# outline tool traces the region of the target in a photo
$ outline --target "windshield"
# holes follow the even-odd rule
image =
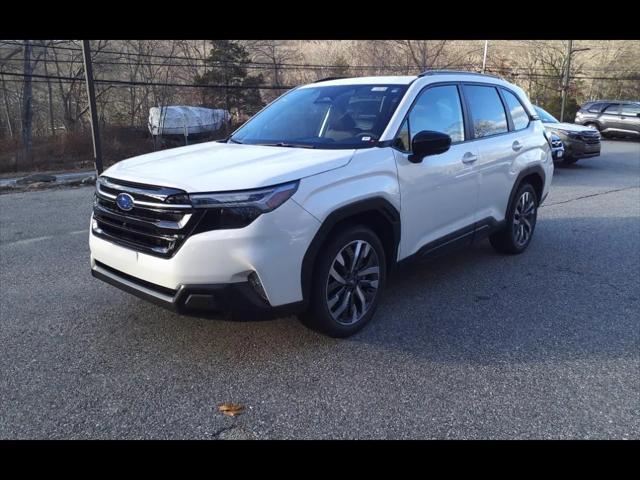
[[[402,97],[407,89],[407,85],[342,85],[340,86],[322,86],[296,89],[282,96],[250,120],[233,134],[229,141],[237,143],[315,148],[361,148],[374,146],[383,132]]]
[[[543,109],[537,106],[534,106],[534,107],[540,118],[543,123],[560,123],[557,119]]]

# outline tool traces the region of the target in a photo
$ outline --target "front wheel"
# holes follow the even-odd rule
[[[537,219],[538,199],[535,190],[530,183],[520,186],[509,207],[507,213],[505,226],[500,230],[496,232],[489,237],[491,245],[499,252],[503,253],[516,254],[524,252],[531,241],[535,228]]]
[[[377,307],[386,280],[386,265],[384,249],[380,240],[372,230],[363,226],[354,225],[343,228],[331,237],[321,250],[313,273],[314,277],[312,287],[310,308],[301,318],[307,326],[333,337],[346,337],[352,335],[365,326],[372,317]]]

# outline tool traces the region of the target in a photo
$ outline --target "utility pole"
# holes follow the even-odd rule
[[[588,51],[592,48],[581,48],[573,49],[572,46],[573,40],[568,40],[567,52],[566,69],[565,69],[563,82],[562,89],[562,98],[560,120],[562,123],[564,120],[564,116],[566,100],[566,96],[569,85],[571,62],[572,54],[583,51]]]
[[[31,150],[32,136],[32,128],[33,112],[32,105],[33,101],[32,86],[32,81],[33,65],[31,59],[32,45],[30,40],[24,40],[24,60],[23,64],[24,78],[23,88],[22,125],[22,133],[23,147],[25,152],[25,156],[28,157]]]
[[[99,175],[103,172],[102,156],[99,132],[98,118],[95,99],[95,94],[91,56],[90,45],[88,40],[83,40],[82,48],[83,52],[85,77],[88,100],[89,100],[90,118],[92,129],[92,136],[94,151],[94,155],[96,174]]]
[[[484,51],[483,58],[482,69],[481,73],[485,73],[486,64],[488,48],[488,40],[485,40]]]
[[[53,111],[52,88],[50,79],[47,77],[48,100],[49,112],[49,120],[51,136],[55,136],[54,118]],[[49,77],[47,65],[47,57],[48,45],[45,44],[45,41],[41,41],[41,45],[44,49],[44,66],[45,76]]]
[[[561,109],[560,118],[560,122],[564,122],[564,117],[566,98],[567,91],[569,84],[570,67],[572,51],[572,40],[568,40],[567,49],[567,56],[564,75],[563,83],[562,88]]]

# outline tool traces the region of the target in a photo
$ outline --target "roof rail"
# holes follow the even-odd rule
[[[328,77],[314,81],[313,83],[317,83],[326,81],[342,79],[350,78],[351,77],[339,76],[335,76],[331,77]]]
[[[419,74],[418,77],[421,77],[430,75],[449,74],[462,74],[482,76],[487,76],[500,79],[504,79],[501,76],[493,74],[481,73],[468,71],[456,70],[451,70],[442,69],[438,70],[427,70]]]
[[[593,100],[589,100],[582,103],[584,104],[593,103],[640,103],[640,101],[638,100],[631,100],[601,99],[597,99]]]

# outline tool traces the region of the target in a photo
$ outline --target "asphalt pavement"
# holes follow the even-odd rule
[[[346,340],[331,339],[305,329],[294,317],[245,322],[179,316],[120,291],[91,277],[89,270],[88,230],[93,191],[92,187],[0,194],[0,438],[629,438],[640,438],[640,142],[604,141],[602,155],[555,172],[551,194],[540,211],[535,236],[529,250],[519,257],[496,254],[487,242],[432,262],[411,266],[391,282],[374,320],[360,333]],[[244,404],[246,413],[233,418],[222,415],[216,407],[225,401]]]

